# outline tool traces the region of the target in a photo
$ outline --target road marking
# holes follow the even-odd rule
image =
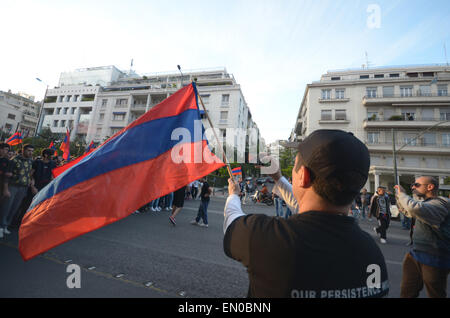
[[[110,274],[98,271],[93,270],[89,270],[85,268],[82,268],[83,271],[89,272],[105,278],[110,279],[117,281],[124,282],[131,285],[136,286],[134,287],[145,288],[142,284],[137,282],[122,278],[116,278]],[[36,257],[41,258],[42,258],[57,264],[63,265],[68,264],[56,258],[48,256],[44,254],[42,254]],[[175,295],[167,291],[160,288],[155,287],[153,283],[152,284],[152,285],[146,287],[156,291],[164,294],[171,295]],[[10,243],[2,242],[0,242],[0,246],[1,245],[15,249],[18,249],[18,247]],[[174,294],[178,297],[180,295]]]

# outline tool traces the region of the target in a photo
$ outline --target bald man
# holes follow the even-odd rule
[[[401,287],[401,298],[408,298],[417,297],[425,284],[428,297],[433,297],[445,298],[447,295],[446,291],[447,285],[447,278],[450,271],[450,200],[446,198],[438,196],[439,184],[435,178],[428,176],[421,176],[415,180],[411,187],[413,194],[425,200],[417,201],[407,195],[402,187],[398,185],[395,186],[396,191],[397,203],[399,210],[407,216],[416,218],[416,222],[412,239],[413,243],[411,250],[406,255],[403,262],[403,273]]]

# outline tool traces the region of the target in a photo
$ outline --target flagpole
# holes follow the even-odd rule
[[[197,94],[201,103],[203,109],[207,119],[213,131],[215,137],[219,145],[219,146],[223,151],[223,159],[227,166],[228,174],[229,172],[230,178],[232,178],[234,180],[230,165],[226,157],[226,155],[225,148],[224,150],[222,144],[220,141],[217,135],[213,125],[211,121],[207,111],[205,107],[202,99],[200,95],[201,94]]]

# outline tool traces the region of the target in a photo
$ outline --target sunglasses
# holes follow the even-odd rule
[[[411,188],[414,187],[418,188],[419,187],[423,185],[429,185],[427,184],[413,183],[411,184]]]

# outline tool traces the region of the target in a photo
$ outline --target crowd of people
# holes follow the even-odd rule
[[[44,149],[39,157],[33,158],[34,146],[27,144],[23,145],[21,151],[15,152],[11,146],[5,143],[0,143],[0,239],[6,235],[11,234],[10,229],[19,227],[23,216],[31,203],[33,196],[48,184],[52,179],[52,170],[63,163],[62,158],[58,156],[53,156],[54,151],[50,149]]]
[[[176,217],[181,211],[184,205],[184,200],[200,200],[197,217],[191,221],[191,225],[196,225],[208,228],[208,215],[207,213],[208,207],[212,193],[212,189],[208,183],[206,178],[201,178],[200,180],[196,180],[185,186],[177,190],[162,197],[156,199],[148,203],[134,212],[132,214],[141,214],[149,211],[158,212],[163,210],[171,212],[169,219],[170,223],[174,226],[176,226]],[[201,189],[199,194],[199,188]]]

